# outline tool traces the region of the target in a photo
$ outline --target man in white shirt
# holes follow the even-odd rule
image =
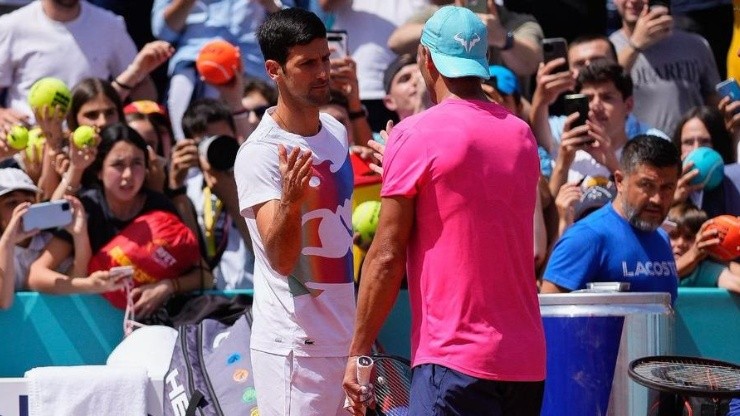
[[[54,77],[62,80],[71,88],[84,78],[95,77],[110,80],[123,73],[134,60],[137,50],[125,27],[123,19],[103,9],[80,0],[37,0],[13,12],[0,17],[0,90],[6,90],[7,96],[5,102],[0,104],[0,127],[26,122],[33,115],[26,101],[28,92],[35,81],[44,77]],[[134,98],[153,98],[157,96],[152,82],[145,74],[137,85],[114,85],[116,89],[130,87]]]

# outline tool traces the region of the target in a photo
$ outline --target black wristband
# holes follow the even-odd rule
[[[167,197],[171,198],[182,195],[185,195],[187,190],[186,186],[182,186],[174,189],[172,189],[168,187],[164,189],[164,193]]]
[[[126,84],[124,84],[117,80],[117,78],[111,82],[126,90],[132,90],[133,88],[133,87]]]
[[[348,112],[349,119],[352,120],[363,118],[365,118],[368,116],[368,112],[365,106],[362,106],[361,110],[356,111],[352,112]]]

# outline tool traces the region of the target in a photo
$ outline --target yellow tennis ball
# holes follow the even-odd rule
[[[352,224],[354,231],[360,235],[360,245],[366,245],[371,243],[377,230],[380,208],[380,201],[365,201],[357,206],[353,212],[352,217]]]
[[[17,150],[21,150],[25,149],[28,143],[28,130],[25,126],[17,125],[11,128],[8,135],[7,134],[6,140],[9,146]]]
[[[39,110],[46,105],[52,108],[59,106],[65,114],[69,108],[71,101],[71,94],[69,89],[64,82],[56,78],[48,77],[37,80],[30,88],[28,98],[28,103],[33,110]]]
[[[28,136],[28,143],[26,149],[26,154],[29,161],[35,163],[40,162],[42,158],[43,147],[46,140],[40,128],[36,127],[29,131]]]
[[[83,125],[74,130],[72,139],[75,146],[80,149],[88,147],[91,147],[95,145],[95,138],[96,132],[94,127]]]

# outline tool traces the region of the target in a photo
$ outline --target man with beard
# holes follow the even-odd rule
[[[277,106],[268,109],[256,129],[242,146],[237,156],[234,174],[237,185],[240,214],[246,219],[255,252],[253,322],[251,344],[251,352],[257,400],[261,415],[347,415],[343,409],[344,395],[341,387],[352,331],[355,312],[352,253],[351,205],[353,181],[345,126],[329,115],[319,112],[319,108],[329,102],[330,52],[323,23],[315,14],[292,7],[270,15],[258,31],[258,40],[265,59],[266,72],[280,90]]]
[[[670,208],[681,171],[681,163],[678,151],[669,141],[653,136],[641,135],[625,144],[619,168],[614,174],[618,194],[613,202],[594,212],[568,229],[554,247],[545,272],[541,288],[541,293],[559,293],[586,288],[588,282],[629,282],[631,292],[669,292],[674,301],[677,293],[678,277],[667,233],[660,228]]]
[[[54,77],[62,80],[71,88],[84,78],[95,77],[107,80],[115,79],[125,72],[132,73],[118,79],[125,85],[113,83],[120,92],[131,93],[132,99],[156,98],[156,89],[145,71],[136,71],[132,64],[137,54],[136,48],[126,29],[123,19],[104,9],[81,0],[40,0],[0,17],[0,93],[6,90],[5,102],[0,102],[0,127],[26,122],[32,114],[26,100],[29,91],[34,82],[43,77]]]

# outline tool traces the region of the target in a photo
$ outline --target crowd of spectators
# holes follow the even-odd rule
[[[0,308],[10,307],[14,291],[33,290],[49,293],[102,293],[125,288],[125,278],[105,270],[91,271],[90,262],[114,238],[146,214],[158,210],[175,214],[198,242],[199,250],[190,254],[190,269],[169,278],[140,282],[131,292],[137,317],[153,316],[174,295],[205,288],[251,289],[254,257],[250,234],[239,212],[233,172],[210,159],[202,144],[224,137],[240,145],[246,141],[267,109],[277,103],[277,93],[266,71],[254,34],[267,15],[285,7],[302,7],[317,12],[329,29],[347,31],[349,56],[331,60],[332,102],[323,109],[346,126],[352,152],[379,164],[367,144],[372,138],[382,143],[391,124],[432,106],[415,59],[423,24],[442,5],[464,2],[444,0],[174,0],[134,1],[36,0],[0,17]],[[719,96],[715,90],[738,51],[713,49],[703,36],[724,41],[728,49],[733,33],[704,23],[705,10],[731,14],[730,1],[674,1],[676,8],[648,7],[646,0],[562,0],[549,2],[489,0],[487,13],[478,14],[488,28],[488,43],[491,79],[482,85],[487,96],[530,124],[539,146],[541,172],[535,221],[533,265],[551,291],[583,289],[583,283],[559,283],[548,261],[561,236],[592,211],[611,202],[617,194],[614,184],[625,146],[637,136],[659,136],[683,158],[697,146],[712,147],[722,155],[725,175],[720,187],[710,190],[691,183],[698,172],[689,164],[679,173],[672,197],[671,221],[679,226],[669,230],[682,284],[717,286],[740,290],[740,264],[715,262],[703,266],[709,237],[695,218],[707,219],[722,214],[740,215],[740,103]],[[202,45],[219,37],[240,48],[242,61],[236,76],[226,84],[211,85],[199,76],[194,61]],[[32,203],[66,198],[73,212],[73,222],[62,229],[25,231],[21,219]],[[66,115],[57,108],[31,109],[26,100],[32,84],[42,77],[56,77],[71,87],[71,102]],[[39,128],[45,140],[40,157],[7,145],[6,138],[16,125]],[[585,94],[589,104],[586,124],[576,125],[577,114],[564,114],[562,96],[575,93]],[[565,38],[568,42],[567,57],[543,63],[543,38]],[[79,149],[70,143],[70,133],[83,124],[96,128],[95,146]],[[572,251],[557,253],[555,267],[565,270],[573,255]],[[617,10],[618,23],[610,26],[608,10]],[[696,270],[711,270],[713,278],[701,278]],[[608,227],[608,223],[590,220],[589,227]],[[704,3],[722,4],[713,8],[702,7]]]

